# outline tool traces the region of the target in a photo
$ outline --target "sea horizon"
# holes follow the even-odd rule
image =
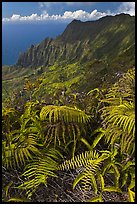
[[[65,29],[68,23],[48,23],[20,24],[4,24],[3,22],[2,27],[2,66],[11,65],[17,64],[16,63],[20,54],[21,53],[25,52],[32,44],[35,45],[36,45],[42,42],[45,38],[49,37],[51,38],[55,38],[62,33]]]

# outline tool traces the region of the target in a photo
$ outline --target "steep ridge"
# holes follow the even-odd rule
[[[32,45],[28,50],[19,57],[16,65],[4,67],[2,69],[2,83],[3,89],[2,96],[3,100],[7,96],[12,95],[13,91],[17,92],[23,89],[25,81],[29,79],[33,83],[40,83],[37,91],[34,90],[33,97],[38,99],[43,97],[51,95],[51,99],[54,94],[65,90],[68,93],[82,93],[82,92],[86,93],[92,89],[97,87],[100,88],[104,88],[108,87],[115,82],[117,78],[123,73],[127,72],[127,70],[135,66],[135,17],[125,14],[122,14],[114,16],[107,16],[95,21],[82,22],[74,19],[67,27],[63,33],[55,39],[47,38],[42,42],[36,46]]]
[[[135,27],[135,17],[127,14],[121,14],[114,16],[107,16],[100,19],[96,21],[92,21],[82,22],[79,20],[74,20],[70,23],[62,34],[55,39],[47,38],[39,44],[35,46],[32,45],[26,52],[21,54],[16,64],[17,66],[22,67],[31,67],[36,68],[40,66],[48,66],[52,65],[56,62],[59,63],[62,61],[68,61],[69,63],[73,63],[78,61],[83,62],[94,59],[104,59],[108,61],[114,60],[124,52],[130,49],[134,49]]]

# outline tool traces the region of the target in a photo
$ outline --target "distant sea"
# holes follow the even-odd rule
[[[39,43],[45,39],[46,37],[50,37],[54,38],[61,34],[65,29],[67,25],[67,23],[43,23],[45,24],[39,23],[41,24],[3,24],[2,27],[2,65],[12,65],[16,63],[20,53],[24,52],[25,50],[29,48],[32,44],[35,45]]]

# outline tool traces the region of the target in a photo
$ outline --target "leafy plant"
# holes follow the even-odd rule
[[[21,175],[26,178],[27,181],[17,187],[18,188],[23,190],[27,190],[26,195],[30,198],[32,195],[36,190],[40,184],[44,184],[47,188],[47,181],[48,177],[57,177],[57,175],[55,173],[58,167],[58,162],[63,156],[60,152],[53,148],[46,150],[44,154],[43,152],[43,155],[35,157],[25,168],[25,172]]]
[[[75,107],[75,108],[70,107],[66,106],[59,106],[47,105],[49,106],[44,106],[41,110],[40,114],[40,118],[42,121],[46,121],[46,131],[44,144],[47,144],[47,146],[54,141],[54,146],[56,146],[57,140],[59,145],[60,145],[63,143],[68,146],[68,145],[72,140],[74,145],[73,147],[73,150],[72,155],[74,156],[75,151],[76,147],[76,143],[78,139],[79,139],[81,134],[82,128],[84,129],[84,124],[86,128],[86,122],[87,124],[90,120],[92,118],[83,111]]]
[[[53,102],[49,105],[48,95],[46,95],[44,101],[30,101],[24,103],[20,109],[9,105],[3,107],[2,114],[2,159],[3,165],[8,169],[18,169],[24,167],[25,171],[21,176],[24,182],[13,188],[20,190],[26,191],[27,195],[30,199],[39,186],[44,185],[48,188],[48,177],[57,177],[57,172],[72,169],[79,169],[80,171],[73,184],[73,189],[80,183],[85,194],[87,190],[94,190],[94,196],[88,201],[92,202],[103,201],[103,195],[104,191],[121,193],[125,190],[129,196],[129,201],[134,201],[135,197],[135,107],[134,92],[135,88],[134,79],[135,70],[131,69],[125,74],[110,88],[104,91],[96,88],[88,92],[88,94],[75,92],[67,94],[68,89],[62,93],[62,89],[55,93],[55,96],[50,99]],[[5,189],[6,200],[18,202],[21,198],[9,196],[10,189],[12,184],[8,183]],[[29,81],[26,85],[28,92],[33,90],[32,84]],[[38,92],[42,84],[40,83],[36,89]],[[86,146],[90,151],[84,151]],[[71,160],[65,159],[71,156]],[[77,107],[85,107],[81,109]],[[107,180],[111,177],[111,181]],[[61,92],[61,97],[58,96]]]
[[[106,127],[105,134],[105,138],[107,142],[108,143],[113,147],[115,143],[118,143],[120,145],[121,149],[121,153],[125,152],[130,154],[134,153],[133,151],[135,135],[135,110],[134,103],[132,102],[123,102],[125,103],[115,106],[116,105],[105,107],[101,110],[103,110],[102,117],[104,118],[103,123],[105,123]]]
[[[65,161],[65,162],[58,166],[59,170],[70,169],[74,169],[81,168],[81,172],[76,178],[74,181],[73,186],[73,190],[79,182],[81,182],[83,191],[85,192],[90,189],[90,186],[92,186],[92,190],[93,189],[96,196],[94,198],[90,199],[90,201],[94,201],[103,200],[102,195],[102,194],[104,191],[113,192],[111,191],[118,192],[122,193],[121,192],[120,188],[117,186],[105,186],[105,181],[102,169],[106,166],[107,163],[111,164],[111,162],[110,158],[112,157],[112,153],[111,152],[106,150],[107,151],[103,150],[98,153],[95,151],[93,151],[91,150],[76,156],[70,160]]]

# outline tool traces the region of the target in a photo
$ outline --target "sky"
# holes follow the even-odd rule
[[[135,14],[135,2],[2,2],[2,22],[5,23],[29,23],[50,22],[69,22],[75,19],[82,20],[80,21],[96,20],[107,15],[114,15],[122,13],[126,13],[131,15],[132,16],[136,15]]]

